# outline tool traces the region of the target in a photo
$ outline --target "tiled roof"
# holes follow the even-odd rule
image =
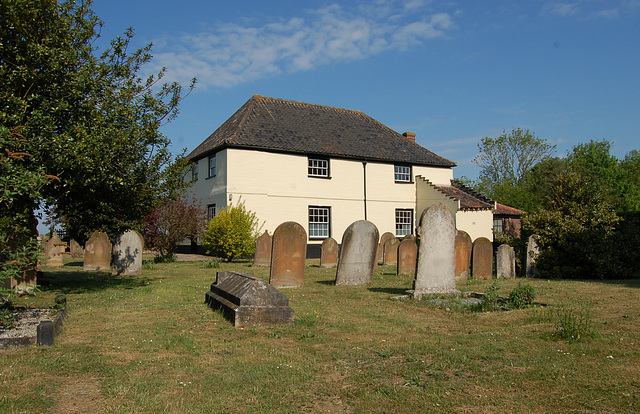
[[[238,148],[346,158],[373,161],[389,162],[442,167],[454,167],[455,163],[439,156],[403,136],[363,113],[356,111],[255,95],[249,100],[210,136],[188,155],[188,159],[195,160],[224,148]]]
[[[494,201],[486,197],[470,188],[455,180],[451,180],[451,186],[438,186],[437,188],[443,193],[448,196],[456,199],[460,201],[460,209],[464,210],[493,209],[494,207]]]
[[[496,208],[493,215],[514,216],[522,216],[525,212],[521,210],[500,203],[496,203]]]

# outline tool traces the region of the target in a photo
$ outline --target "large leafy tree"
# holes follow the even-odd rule
[[[44,172],[60,179],[51,181],[42,188],[42,195],[73,237],[81,241],[97,229],[104,230],[113,235],[127,228],[138,227],[141,219],[154,207],[176,198],[184,187],[182,172],[187,164],[183,157],[174,158],[169,150],[170,140],[160,132],[161,125],[172,120],[177,114],[183,88],[176,83],[160,84],[163,72],[143,79],[138,73],[151,58],[149,46],[130,52],[129,48],[133,35],[132,29],[113,40],[108,49],[101,53],[94,47],[103,22],[91,11],[91,1],[13,0],[0,3],[0,125],[10,129],[23,126],[24,150],[31,155],[24,167],[31,170],[42,168]],[[38,200],[26,200],[32,209]]]

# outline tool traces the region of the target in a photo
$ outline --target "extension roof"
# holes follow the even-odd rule
[[[494,212],[494,215],[505,216],[515,217],[519,217],[523,215],[525,212],[521,210],[500,203],[496,203],[496,208]]]
[[[194,161],[225,148],[235,148],[364,160],[450,168],[455,166],[454,162],[439,156],[389,128],[370,117],[358,111],[254,95],[212,134],[187,156]]]
[[[444,194],[460,201],[460,210],[484,210],[488,209],[493,210],[495,207],[495,202],[492,200],[477,192],[458,181],[452,179],[451,186],[438,186],[437,188]]]

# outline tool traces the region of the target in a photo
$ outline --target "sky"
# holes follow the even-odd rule
[[[640,118],[640,0],[511,1],[401,0],[346,1],[304,0],[235,1],[201,0],[94,0],[92,10],[104,21],[97,47],[102,51],[112,39],[131,27],[136,31],[132,46],[138,48],[153,42],[151,63],[142,69],[143,76],[167,67],[166,81],[177,81],[186,87],[194,76],[197,80],[196,89],[182,101],[178,118],[161,129],[171,139],[173,152],[194,149],[255,94],[361,111],[400,133],[415,132],[417,143],[456,163],[454,177],[476,178],[480,168],[473,163],[482,137],[496,137],[515,128],[524,128],[557,147],[555,155],[564,156],[574,145],[604,138],[612,142],[612,154],[622,159],[629,151],[640,148],[638,125]]]

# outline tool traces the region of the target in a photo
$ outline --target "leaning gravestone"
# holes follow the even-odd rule
[[[417,260],[418,249],[414,237],[406,237],[399,243],[398,252],[398,256],[397,275],[415,275]]]
[[[456,230],[454,213],[447,207],[441,203],[436,202],[423,211],[420,222],[419,233],[421,241],[418,254],[418,262],[416,276],[414,280],[413,293],[414,298],[419,299],[426,294],[460,294],[455,288],[455,240]]]
[[[506,244],[503,244],[498,247],[496,257],[496,273],[498,279],[511,279],[515,278],[515,252],[513,247]]]
[[[256,239],[256,249],[253,263],[253,267],[269,267],[271,264],[272,242],[272,238],[266,230],[263,234]]]
[[[377,247],[377,256],[376,263],[383,263],[384,257],[384,245],[386,241],[396,237],[390,232],[385,232],[380,238],[379,243]]]
[[[469,272],[471,260],[472,244],[471,238],[467,232],[458,229],[456,236],[455,243],[455,277],[457,282],[460,281],[467,280],[469,276]]]
[[[343,233],[341,257],[337,268],[335,285],[363,285],[371,282],[374,269],[377,258],[377,251],[379,232],[374,224],[365,220],[360,220],[351,224]]]
[[[332,238],[326,238],[322,244],[321,251],[320,266],[326,268],[332,268],[337,266],[338,260],[338,251],[339,247],[337,241]]]
[[[110,270],[110,262],[112,251],[112,245],[106,233],[97,231],[96,230],[85,244],[85,249],[83,270],[87,271]]]
[[[491,241],[484,237],[479,237],[473,242],[472,263],[472,272],[473,278],[492,279],[493,271],[493,247]]]
[[[61,241],[56,232],[54,232],[51,237],[48,241],[45,250],[45,266],[49,266],[56,267],[63,266],[64,257],[66,250],[67,245]]]
[[[394,236],[386,241],[383,246],[383,265],[392,265],[397,264],[398,258],[398,254],[399,240]]]
[[[70,252],[73,258],[77,259],[78,258],[82,258],[84,255],[84,250],[80,244],[73,239],[71,239],[69,244],[70,250]]]
[[[536,265],[536,260],[540,252],[540,249],[534,235],[531,235],[528,240],[527,245],[526,268],[526,276],[529,278],[534,277],[538,272]]]
[[[294,320],[294,311],[288,306],[289,298],[261,279],[255,277],[251,274],[244,274],[233,272],[217,272],[217,281],[211,285],[211,290],[205,294],[205,302],[215,309],[222,309],[224,316],[232,322],[236,327],[284,324],[291,324]]]
[[[142,256],[144,248],[144,240],[139,232],[132,230],[127,230],[117,238],[113,246],[112,263],[112,275],[138,275],[142,273]]]
[[[304,281],[304,273],[306,261],[307,240],[307,236],[306,232],[302,226],[295,222],[286,222],[279,225],[274,232],[272,240],[272,251],[269,283],[277,288],[299,287],[303,285]]]

